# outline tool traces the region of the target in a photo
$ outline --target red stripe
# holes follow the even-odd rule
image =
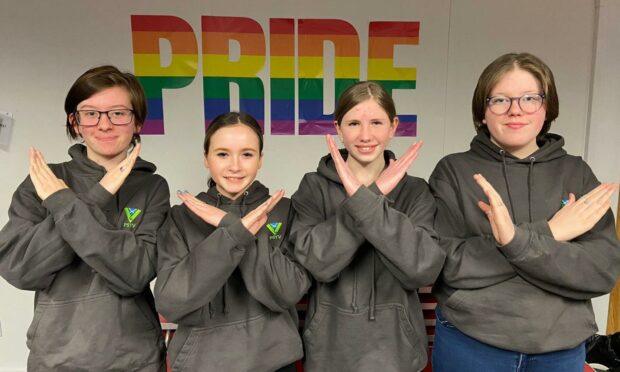
[[[419,35],[420,22],[401,22],[379,21],[369,22],[369,37],[383,36],[404,37],[418,37]]]

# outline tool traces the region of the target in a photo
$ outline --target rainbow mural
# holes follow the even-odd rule
[[[299,135],[335,133],[332,114],[325,115],[323,108],[324,98],[323,94],[324,72],[323,62],[324,42],[329,41],[333,43],[335,52],[334,70],[335,86],[335,98],[337,99],[346,88],[359,80],[360,65],[359,58],[359,38],[356,30],[351,24],[343,20],[325,19],[303,19],[298,21],[298,29],[299,37],[298,41],[299,87]]]
[[[215,116],[231,109],[231,85],[237,85],[239,93],[239,109],[251,113],[265,129],[265,92],[263,80],[259,77],[268,66],[270,95],[268,102],[271,108],[270,135],[295,135],[295,108],[297,103],[298,135],[319,135],[334,132],[332,113],[324,113],[324,44],[329,41],[335,46],[334,83],[336,99],[349,85],[360,80],[360,38],[354,26],[344,20],[332,19],[292,19],[274,18],[269,20],[269,55],[267,56],[266,39],[262,26],[254,19],[241,17],[202,16],[201,20],[204,120],[205,128]],[[149,112],[142,134],[164,134],[164,112],[162,98],[162,89],[177,89],[191,84],[198,72],[198,45],[193,28],[184,20],[175,16],[131,15],[131,22],[135,73],[145,88]],[[412,67],[394,67],[394,46],[399,45],[418,45],[420,22],[369,22],[368,43],[368,79],[380,82],[391,92],[395,89],[416,89],[416,69]],[[417,115],[400,115],[399,136],[416,136]],[[169,43],[172,55],[170,63],[162,67],[161,38]],[[239,55],[232,57],[230,49],[231,42],[239,45]],[[297,40],[297,55],[294,47]],[[297,35],[294,29],[297,21]]]
[[[416,89],[416,68],[400,68],[394,67],[393,55],[395,45],[415,45],[419,44],[419,34],[420,22],[369,22],[369,29],[368,52],[368,80],[373,80],[381,83],[391,95],[393,89]],[[398,115],[400,123],[396,133],[397,136],[415,136],[417,131],[417,115]]]
[[[293,19],[270,19],[270,68],[271,120],[271,134],[284,135],[295,135],[295,129],[295,25]]]
[[[190,25],[181,18],[170,16],[131,15],[134,68],[135,74],[143,86],[147,97],[148,115],[141,132],[143,134],[164,134],[164,126],[162,93],[163,89],[176,89],[184,87],[190,84],[196,75],[198,64],[198,57],[197,44],[194,32]],[[162,67],[161,62],[160,39],[165,39],[171,44],[172,58],[170,65]]]
[[[264,68],[265,60],[265,41],[263,29],[259,23],[249,18],[234,17],[202,16],[203,77],[205,128],[218,115],[224,112],[230,111],[230,83],[238,84],[239,92],[239,109],[253,115],[264,129],[264,88],[262,80],[257,75]],[[240,53],[239,60],[231,61],[229,57],[229,48],[230,40],[234,40],[239,43]]]

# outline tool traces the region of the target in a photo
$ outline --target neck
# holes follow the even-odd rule
[[[347,160],[347,164],[353,173],[356,177],[363,185],[368,186],[374,182],[375,182],[385,167],[385,162],[383,156],[378,157],[376,160],[371,163],[363,164],[358,162],[350,155]]]
[[[122,162],[127,156],[126,151],[122,152],[115,156],[110,158],[98,156],[93,154],[87,146],[87,157],[94,162],[103,167],[108,171],[116,166]]]

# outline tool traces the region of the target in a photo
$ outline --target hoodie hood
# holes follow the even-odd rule
[[[87,156],[87,148],[82,144],[75,144],[69,148],[68,153],[71,156],[72,160],[71,164],[78,172],[87,174],[100,176],[106,173],[105,168],[91,160]],[[153,173],[157,170],[155,165],[138,157],[132,169],[132,172],[136,171],[148,173]]]
[[[535,163],[554,160],[567,154],[563,147],[564,143],[564,139],[560,136],[556,134],[548,133],[537,140],[538,150],[523,159],[519,159],[507,152],[491,141],[490,137],[484,133],[480,133],[473,138],[470,146],[473,153],[484,158],[502,161],[507,158],[510,162],[519,163],[527,163],[531,162],[533,157]]]
[[[215,185],[209,188],[207,192],[202,192],[198,194],[197,198],[211,205],[213,205],[225,211],[238,212],[238,216],[243,217],[249,211],[248,207],[252,207],[266,200],[269,196],[269,189],[259,182],[256,179],[245,192],[234,200],[227,197],[220,193]]]
[[[517,216],[517,206],[514,201],[514,195],[527,195],[527,222],[533,222],[534,218],[533,211],[534,207],[533,202],[535,180],[536,172],[533,171],[536,164],[542,164],[558,159],[567,155],[566,151],[562,148],[564,144],[564,139],[560,136],[555,134],[547,133],[537,140],[538,150],[523,159],[519,159],[514,156],[492,142],[489,136],[483,133],[478,133],[471,142],[471,152],[487,160],[498,161],[502,163],[502,173],[508,198],[503,202],[507,202],[513,222],[517,223],[521,221]],[[519,168],[523,168],[527,166],[527,180],[523,183],[519,182],[520,174]],[[546,178],[538,172],[538,177]],[[522,196],[515,199],[517,200],[523,200]],[[526,188],[525,194],[521,189]],[[495,188],[500,185],[494,185]]]
[[[332,158],[331,154],[328,154],[320,159],[317,169],[318,173],[331,181],[341,184],[343,184],[338,174],[336,169],[334,160]],[[384,150],[384,156],[385,164],[387,165],[391,159],[396,159],[396,158],[393,152],[389,150]],[[339,151],[343,159],[346,161],[348,157],[348,151],[345,149],[340,149]]]

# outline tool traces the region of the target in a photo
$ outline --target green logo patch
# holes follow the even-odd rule
[[[141,210],[137,208],[133,208],[127,207],[123,209],[127,218],[127,222],[123,223],[123,228],[128,229],[134,229],[136,225],[132,222],[141,214]]]
[[[274,222],[266,224],[267,229],[271,232],[271,236],[269,236],[269,239],[278,239],[282,238],[279,232],[282,226],[282,222]]]

